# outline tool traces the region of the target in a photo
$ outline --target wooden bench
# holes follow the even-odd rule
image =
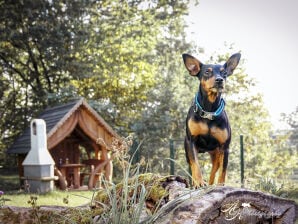
[[[87,159],[89,160],[84,160],[83,159],[82,164],[86,165],[84,169],[86,170],[82,170],[80,174],[80,178],[81,186],[85,183],[84,182],[85,177],[88,177],[88,184],[90,181],[91,176],[92,178],[92,174],[94,174],[94,178],[92,182],[92,186],[93,188],[96,187],[96,183],[99,182],[99,187],[101,187],[101,183],[100,178],[102,174],[103,176],[103,170],[99,170],[99,172],[95,173],[94,172],[95,168],[99,165],[103,163],[103,160],[93,159]],[[91,187],[90,185],[89,188]]]

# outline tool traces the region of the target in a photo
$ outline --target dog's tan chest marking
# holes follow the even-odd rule
[[[220,144],[224,144],[228,138],[229,136],[227,129],[221,129],[215,126],[214,126],[209,129],[207,123],[203,122],[197,122],[191,119],[188,122],[188,127],[190,132],[192,136],[206,135],[209,134],[216,139]]]
[[[193,136],[203,135],[208,134],[209,130],[207,123],[201,122],[197,122],[191,119],[189,119],[188,123],[188,127],[191,134]]]
[[[213,136],[220,144],[224,144],[228,138],[229,137],[228,132],[226,128],[225,129],[221,129],[215,126],[214,126],[210,128],[210,132],[211,136]]]

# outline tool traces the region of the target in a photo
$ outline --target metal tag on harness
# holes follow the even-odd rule
[[[213,113],[207,113],[203,111],[201,111],[200,116],[203,118],[210,119],[208,120],[213,120]]]

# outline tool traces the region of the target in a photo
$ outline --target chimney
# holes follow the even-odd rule
[[[45,193],[53,190],[55,177],[54,174],[54,165],[55,163],[49,152],[47,148],[47,144],[46,125],[45,121],[41,119],[33,119],[30,124],[31,128],[31,150],[30,150],[22,164],[24,168],[24,175],[23,179],[27,182],[29,188],[28,191],[35,193]]]

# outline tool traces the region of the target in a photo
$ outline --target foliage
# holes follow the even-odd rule
[[[291,131],[289,139],[291,147],[293,148],[293,150],[297,152],[298,150],[298,107],[297,105],[296,110],[289,114],[283,114],[281,115],[283,120],[287,122],[287,124],[291,127]]]
[[[280,180],[262,176],[257,175],[257,179],[253,180],[253,182],[248,182],[247,184],[249,189],[254,189],[252,190],[260,191],[276,195],[277,196],[290,199],[297,201],[298,199],[298,189],[295,183],[289,180],[285,180],[281,181]]]
[[[109,0],[101,1],[49,1],[33,1],[26,0],[18,2],[6,1],[0,5],[1,14],[0,27],[1,32],[0,47],[0,71],[2,75],[0,79],[1,88],[0,97],[1,106],[0,113],[0,132],[1,136],[0,149],[2,153],[26,127],[31,119],[47,106],[79,96],[85,97],[113,127],[122,133],[131,132],[136,119],[141,120],[142,114],[156,103],[148,99],[159,81],[160,65],[164,63],[164,58],[171,60],[177,55],[172,55],[173,51],[178,52],[182,49],[187,49],[184,30],[185,24],[183,17],[187,12],[189,1],[113,1]]]
[[[133,132],[141,139],[147,138],[152,136],[152,132],[157,132],[162,126],[157,122],[161,121],[160,116],[154,119],[160,103],[160,89],[169,82],[168,78],[170,73],[177,68],[177,54],[180,58],[180,52],[186,50],[188,46],[185,40],[184,23],[182,16],[187,13],[187,1],[173,2],[160,1],[155,3],[152,2],[147,5],[143,3],[133,2],[125,2],[103,5],[98,13],[105,16],[93,18],[90,19],[98,31],[93,34],[95,47],[91,47],[93,58],[97,58],[96,65],[94,68],[92,77],[74,81],[79,90],[79,94],[97,102],[98,109],[107,108],[101,111],[107,121],[114,124],[117,130],[124,135]]]
[[[257,184],[255,185],[255,189],[262,191],[264,191],[272,194],[279,195],[279,194],[283,188],[284,187],[283,184],[279,185],[276,181],[270,178],[266,178],[260,177]]]
[[[133,133],[137,142],[143,141],[137,155],[148,163],[142,169],[155,173],[169,174],[169,139],[173,139],[176,145],[176,164],[180,164],[176,173],[185,173],[186,164],[182,144],[184,136],[184,125],[186,114],[197,89],[198,81],[188,75],[182,62],[181,54],[185,52],[201,53],[196,45],[186,41],[185,24],[184,16],[188,13],[189,1],[121,1],[104,0],[100,1],[37,1],[24,0],[18,2],[6,1],[0,5],[0,29],[1,33],[0,42],[0,123],[0,164],[12,162],[5,158],[5,151],[12,142],[27,126],[30,120],[48,105],[65,102],[71,98],[82,96],[103,116],[105,120],[123,136]],[[255,91],[255,82],[244,70],[245,64],[243,60],[234,75],[228,78],[227,84],[226,102],[233,133],[228,176],[233,183],[239,179],[239,135],[244,134],[245,152],[245,164],[246,178],[254,178],[257,174],[272,177],[284,178],[292,172],[297,154],[287,143],[287,135],[275,136],[268,118],[268,113],[264,107],[262,95]],[[229,47],[224,55],[215,53],[209,61],[223,63],[235,49]],[[203,158],[202,165],[206,171],[211,168],[208,155],[199,155]],[[121,166],[117,166],[114,172],[122,177]],[[293,121],[296,115],[290,115],[289,122]]]
[[[0,191],[0,208],[2,208],[8,200],[9,202],[10,200],[11,199],[7,199],[4,195],[3,197],[4,193],[3,191]]]
[[[176,205],[181,206],[181,200],[185,195],[189,195],[191,191],[186,191],[175,199],[168,199],[169,189],[163,185],[168,178],[155,174],[150,173],[139,175],[139,163],[135,167],[131,162],[133,158],[127,156],[128,147],[131,143],[130,137],[123,139],[123,144],[118,144],[119,150],[113,150],[121,153],[116,154],[115,159],[119,160],[122,166],[123,178],[122,182],[116,185],[105,182],[105,188],[98,191],[96,196],[91,198],[91,209],[82,207],[51,210],[41,209],[37,202],[43,197],[52,198],[55,192],[45,195],[31,195],[27,203],[31,205],[31,210],[27,211],[25,215],[27,215],[26,220],[36,223],[45,223],[49,222],[64,223],[139,223],[150,223],[160,217],[169,212],[168,207],[160,207],[170,200],[171,206]],[[279,194],[282,188],[277,186],[276,182],[266,178],[260,180],[259,184],[256,188],[272,193]],[[16,222],[20,219],[16,214],[4,208],[1,217],[7,220]],[[71,200],[72,193],[67,192],[63,195],[60,195],[59,199],[68,205]],[[199,194],[194,194],[196,198],[201,197],[214,187],[210,187],[200,189]],[[145,208],[151,207],[151,214],[148,215]],[[83,195],[81,191],[78,196]],[[30,195],[26,194],[27,198]],[[1,191],[0,198],[1,200]]]
[[[119,184],[115,185],[104,180],[104,188],[99,190],[94,199],[97,206],[97,209],[93,212],[97,214],[94,219],[96,223],[140,223],[145,206],[145,202],[148,197],[148,190],[145,186],[145,178],[139,176],[140,164],[132,165],[133,155],[131,156],[127,153],[133,142],[132,141],[131,136],[121,139],[120,144],[116,143],[110,149],[116,153],[112,154],[114,158],[120,165],[123,176]],[[152,176],[150,173],[148,180],[152,180]],[[104,140],[100,139],[97,140],[105,144]],[[139,149],[139,145],[137,149]]]
[[[102,209],[99,209],[97,218],[96,222],[101,223],[139,223],[142,216],[143,209],[145,208],[145,200],[147,196],[148,192],[145,188],[144,184],[136,178],[129,181],[127,174],[121,183],[117,185],[108,186],[104,189],[100,190],[95,198],[96,202]],[[140,174],[137,171],[136,175]]]
[[[50,96],[54,94],[60,97],[60,101],[65,100],[62,93],[64,88],[70,89],[69,81],[71,76],[77,76],[85,73],[86,69],[84,64],[80,64],[76,57],[76,53],[81,51],[86,35],[87,28],[82,26],[86,7],[92,4],[87,1],[78,1],[80,2],[66,1],[63,3],[56,1],[32,1],[26,0],[17,2],[11,1],[5,1],[0,4],[1,15],[0,16],[0,71],[1,75],[0,82],[1,86],[0,99],[1,106],[0,111],[0,132],[1,138],[0,147],[0,151],[5,150],[8,145],[10,145],[14,138],[22,132],[27,126],[31,118],[52,102]]]
[[[0,169],[0,190],[7,192],[8,191],[16,190],[18,189],[18,185],[20,181],[19,178],[19,176],[16,171],[14,172],[8,172],[3,169]]]

